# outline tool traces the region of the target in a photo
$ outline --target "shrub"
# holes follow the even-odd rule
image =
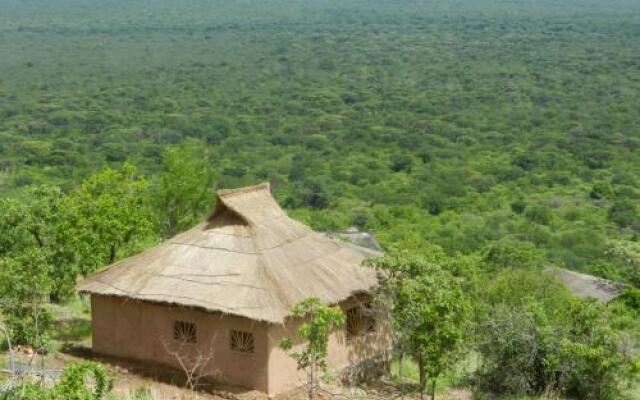
[[[476,382],[479,388],[500,395],[540,395],[565,396],[571,398],[602,400],[623,398],[625,386],[636,374],[634,357],[630,350],[626,349],[622,335],[612,327],[607,307],[593,301],[577,299],[567,293],[562,287],[548,279],[537,278],[528,271],[498,277],[487,293],[488,303],[487,312],[480,318],[478,350],[482,357],[482,363],[476,375]]]
[[[102,400],[107,399],[113,387],[113,379],[104,369],[101,365],[93,362],[84,362],[69,364],[63,371],[60,382],[53,387],[48,389],[34,383],[28,383],[18,386],[12,390],[0,395],[0,400]]]
[[[609,220],[617,225],[622,228],[627,227],[633,226],[638,218],[638,213],[636,207],[633,203],[626,201],[616,201],[609,210],[608,215]]]
[[[525,211],[525,217],[531,221],[540,224],[544,225],[548,225],[552,222],[553,214],[550,208],[545,206],[540,205],[536,205],[529,208]]]
[[[483,261],[491,266],[501,268],[519,268],[538,267],[543,265],[545,259],[544,254],[531,242],[517,240],[506,238],[488,245],[483,252]]]

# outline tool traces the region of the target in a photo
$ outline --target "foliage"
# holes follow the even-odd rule
[[[28,383],[18,386],[14,389],[4,394],[0,394],[0,400],[106,400],[108,397],[113,387],[113,379],[99,364],[92,362],[70,363],[63,371],[60,381],[53,388],[44,388],[37,384],[33,383]],[[90,379],[91,385],[87,384]]]
[[[105,399],[110,392],[113,386],[113,379],[99,364],[91,362],[77,363],[71,364],[64,369],[61,379],[54,389],[54,397],[64,398],[68,400],[100,400]],[[87,386],[87,379],[90,377],[93,383],[93,388]]]
[[[0,237],[0,256],[8,256],[22,251],[29,248],[48,248],[54,239],[55,233],[53,227],[59,212],[60,200],[62,196],[60,189],[52,186],[36,186],[26,190],[23,196],[19,197],[0,199],[0,229],[3,233]]]
[[[215,176],[206,153],[202,149],[202,143],[196,141],[181,147],[166,149],[162,159],[163,168],[158,174],[152,195],[155,209],[159,215],[160,231],[164,230],[164,237],[170,237],[189,228],[200,219],[204,213],[210,210],[213,198],[212,187]]]
[[[78,266],[80,273],[85,274],[102,265],[113,263],[116,259],[120,250],[137,239],[151,234],[151,228],[149,210],[145,203],[149,200],[147,195],[148,183],[135,167],[125,164],[120,170],[113,170],[108,168],[84,181],[80,186],[64,198],[62,205],[63,213],[60,230],[64,235],[66,254],[71,262]]]
[[[49,292],[55,302],[69,297],[77,278],[187,228],[208,212],[213,179],[221,189],[270,180],[275,195],[291,215],[321,230],[337,230],[353,225],[376,233],[387,249],[398,243],[421,254],[436,271],[435,280],[451,274],[471,299],[482,328],[474,335],[483,343],[501,343],[502,333],[484,325],[494,316],[514,321],[503,328],[516,334],[543,331],[538,340],[515,342],[517,349],[552,349],[558,358],[538,358],[586,374],[585,385],[595,384],[585,366],[603,372],[601,360],[616,359],[607,338],[638,328],[631,313],[637,298],[633,288],[602,314],[602,331],[592,332],[592,340],[569,331],[593,319],[591,304],[584,310],[538,268],[545,264],[559,265],[640,286],[639,209],[640,128],[637,122],[640,87],[637,72],[639,2],[633,0],[524,2],[476,0],[456,3],[446,0],[423,2],[380,0],[339,2],[324,0],[218,2],[153,0],[149,2],[127,0],[32,2],[4,0],[0,23],[4,57],[0,57],[0,230],[1,298],[17,304],[38,292]],[[566,372],[562,385],[548,384],[548,367],[500,368],[495,369],[513,392],[513,371],[543,376],[523,386],[568,392],[572,374]],[[3,308],[3,319],[14,313],[13,333],[30,342],[31,311]],[[432,283],[418,278],[403,295],[418,296]],[[34,293],[25,290],[28,274],[37,277]],[[479,379],[491,376],[494,370],[484,370]],[[492,273],[485,277],[475,266]]]
[[[639,44],[634,40],[640,4],[633,0],[570,2],[498,2],[475,0],[453,6],[446,0],[424,2],[300,0],[294,6],[274,1],[210,2],[153,0],[153,8],[140,1],[113,0],[110,4],[89,0],[81,8],[75,0],[60,0],[50,4],[5,0],[0,26],[7,57],[0,57],[0,189],[3,196],[22,196],[24,188],[46,183],[66,193],[106,166],[116,171],[125,163],[136,165],[152,185],[151,212],[156,237],[166,237],[189,226],[207,211],[203,165],[218,172],[217,188],[229,188],[269,180],[282,203],[320,228],[341,229],[353,224],[375,232],[387,245],[397,241],[402,232],[413,231],[451,253],[472,254],[486,249],[502,239],[534,246],[546,262],[593,272],[614,271],[622,266],[609,262],[601,238],[631,241],[638,230],[638,176],[640,133],[636,118],[640,83],[634,78]],[[110,249],[101,248],[87,263],[63,258],[73,271],[111,258]],[[105,232],[104,246],[122,241],[122,232]]]
[[[510,239],[503,239],[487,246],[484,250],[483,260],[489,267],[498,268],[522,268],[541,267],[544,263],[544,255],[532,242],[526,242]]]
[[[629,287],[624,289],[619,299],[630,308],[640,313],[640,289],[636,288]]]
[[[636,287],[640,289],[640,242],[625,240],[617,240],[610,243],[606,253],[609,259],[609,262],[613,264],[618,279],[627,281]]]
[[[635,225],[640,222],[640,217],[638,213],[637,209],[634,203],[630,201],[616,201],[610,208],[608,214],[608,219],[615,223],[621,227],[630,227]]]
[[[318,386],[319,372],[326,370],[327,366],[326,358],[328,354],[328,345],[329,337],[335,328],[343,326],[345,322],[345,316],[340,308],[325,306],[318,298],[308,298],[296,304],[292,310],[292,315],[304,319],[298,328],[298,334],[305,344],[301,351],[291,353],[291,357],[297,361],[297,369],[306,371],[308,376],[308,396],[310,400],[315,400]],[[292,349],[293,344],[290,338],[286,338],[279,344],[286,350]]]
[[[635,355],[632,348],[625,348],[625,338],[620,331],[613,328],[612,315],[604,306],[592,301],[576,299],[551,278],[539,277],[525,271],[505,271],[487,291],[488,307],[479,324],[479,351],[482,356],[482,364],[477,376],[479,386],[490,392],[499,394],[522,395],[557,395],[585,399],[617,399],[623,397],[625,386],[637,376]]]
[[[71,295],[78,275],[85,275],[104,265],[115,261],[119,251],[129,255],[136,245],[152,236],[150,210],[146,205],[148,201],[147,184],[134,167],[126,165],[119,170],[106,169],[84,181],[82,185],[65,195],[57,188],[46,186],[30,188],[23,194],[24,198],[1,199],[0,225],[5,233],[0,240],[0,259],[20,258],[24,254],[38,254],[43,273],[50,278],[49,287],[50,293],[57,299],[66,298]],[[23,271],[30,274],[34,271]]]
[[[9,257],[0,258],[0,313],[4,315],[5,323],[10,333],[14,344],[30,345],[39,352],[45,351],[49,346],[49,330],[51,326],[51,315],[45,306],[48,301],[48,297],[51,288],[49,274],[51,267],[48,263],[48,257],[39,247],[26,250],[20,254]]]
[[[468,297],[464,294],[461,279],[450,270],[452,263],[443,262],[439,265],[436,261],[444,261],[445,255],[437,253],[437,248],[433,248],[435,254],[429,255],[416,254],[405,249],[397,249],[379,259],[371,260],[370,265],[382,271],[384,277],[382,283],[385,299],[389,304],[394,330],[398,333],[397,344],[403,352],[407,352],[417,363],[419,368],[421,397],[424,397],[427,379],[434,381],[444,371],[456,363],[464,350],[464,341],[466,330],[470,323],[470,306]]]

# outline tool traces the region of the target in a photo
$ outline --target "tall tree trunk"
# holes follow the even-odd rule
[[[38,247],[43,248],[44,246],[44,242],[41,237],[40,233],[38,229],[34,229],[32,232],[38,244]]]
[[[433,378],[432,385],[432,389],[431,400],[435,400],[435,394],[436,384],[436,380],[437,379]]]
[[[401,400],[404,400],[404,389],[403,368],[403,362],[404,354],[402,351],[399,356],[399,369],[400,389],[400,394]]]
[[[116,256],[116,251],[117,249],[115,244],[112,244],[109,255],[109,264],[111,264],[115,262]]]
[[[16,372],[15,367],[15,357],[13,349],[10,335],[8,330],[0,321],[0,332],[3,332],[6,338],[7,345],[10,359],[10,372],[12,377],[14,376]]]
[[[427,381],[425,365],[421,355],[419,355],[418,363],[419,369],[419,378],[420,394],[420,398],[421,400],[425,400],[426,382]]]
[[[315,356],[312,359],[310,366],[309,388],[308,392],[308,396],[309,400],[315,400],[316,379],[315,372],[316,365]]]
[[[167,238],[171,238],[175,235],[175,231],[177,224],[177,217],[175,217],[171,212],[168,216],[167,221],[167,230],[166,234]]]

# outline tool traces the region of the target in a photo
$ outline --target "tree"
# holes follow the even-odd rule
[[[147,182],[132,165],[125,165],[119,170],[108,169],[87,179],[65,197],[57,187],[39,186],[28,189],[18,197],[0,200],[0,229],[3,233],[0,237],[0,257],[8,259],[21,258],[22,254],[38,254],[51,279],[49,288],[54,300],[63,299],[71,295],[78,275],[91,272],[100,266],[114,262],[120,250],[126,249],[125,254],[129,253],[136,243],[151,239],[152,233],[151,214],[148,205]]]
[[[161,340],[166,353],[174,359],[184,374],[187,386],[191,392],[194,399],[197,399],[197,392],[201,381],[207,378],[212,378],[220,374],[220,371],[212,370],[216,356],[215,351],[216,347],[215,345],[216,335],[214,335],[207,346],[197,347],[192,346],[186,339],[179,340],[176,344],[175,340],[170,341],[163,338]]]
[[[0,333],[4,336],[7,348],[9,355],[9,361],[10,373],[12,376],[15,372],[15,356],[11,336],[8,329],[4,323],[0,320]]]
[[[566,391],[566,396],[588,400],[618,399],[623,397],[623,389],[628,382],[637,377],[640,372],[637,356],[631,344],[625,345],[623,338],[611,325],[608,314],[604,306],[592,300],[576,300],[570,303],[569,312],[570,317],[566,336],[561,339],[560,348],[560,355],[565,366],[561,369],[568,372]]]
[[[291,353],[291,357],[297,361],[297,370],[305,370],[308,377],[308,400],[315,400],[319,384],[319,373],[327,368],[326,358],[328,354],[328,344],[329,336],[334,329],[343,326],[345,322],[345,316],[340,308],[325,306],[318,298],[308,298],[298,303],[293,307],[292,314],[297,317],[306,319],[298,328],[298,334],[306,342],[303,351]],[[286,350],[290,350],[293,346],[290,338],[284,338],[280,345]]]
[[[608,216],[609,220],[615,223],[622,228],[629,227],[633,226],[637,222],[639,218],[637,209],[633,202],[625,200],[616,200],[610,208],[608,212]]]
[[[72,292],[78,274],[84,275],[103,265],[112,263],[117,259],[119,251],[124,250],[125,256],[135,250],[136,243],[143,243],[152,239],[152,217],[148,203],[147,181],[133,165],[125,164],[119,171],[108,168],[84,181],[81,185],[64,198],[60,205],[61,216],[56,235],[56,241],[61,244],[61,249],[58,253],[59,264],[68,265],[65,269],[58,268],[54,269],[57,289],[62,298]]]
[[[615,328],[610,314],[615,307],[607,307],[594,301],[577,299],[550,274],[539,274],[533,270],[504,270],[489,283],[485,292],[486,308],[478,326],[479,343],[478,349],[482,362],[476,373],[476,380],[479,387],[498,395],[533,396],[545,395],[598,400],[622,398],[625,383],[633,380],[636,373],[632,346],[626,345],[626,338]]]
[[[487,245],[483,250],[483,261],[493,268],[520,268],[539,267],[543,265],[545,260],[544,255],[533,243],[527,241],[523,241],[510,238],[505,238]]]
[[[615,270],[619,273],[634,286],[640,289],[640,243],[626,240],[614,240],[609,242],[609,247],[606,251],[605,254],[610,261],[615,265]]]
[[[435,398],[435,381],[438,376],[457,361],[462,353],[466,329],[469,324],[470,306],[460,278],[442,265],[446,265],[444,254],[440,253],[430,258],[411,251],[396,249],[381,258],[373,260],[369,264],[382,271],[382,285],[386,293],[392,293],[384,299],[390,302],[389,306],[395,330],[399,332],[398,343],[418,363],[420,395],[424,400],[428,378],[432,380],[432,398]]]
[[[35,186],[26,190],[19,196],[0,199],[0,238],[0,256],[16,252],[20,252],[28,248],[36,247],[40,248],[55,247],[53,234],[57,221],[59,206],[62,196],[59,188],[52,186]]]
[[[160,223],[163,228],[165,237],[172,237],[177,233],[189,227],[202,216],[209,206],[213,199],[212,191],[215,174],[209,162],[206,152],[202,151],[202,146],[197,143],[192,143],[181,147],[165,150],[162,161],[162,169],[158,175],[153,192],[153,199]]]
[[[535,223],[546,225],[550,225],[553,220],[553,213],[551,209],[547,206],[543,205],[534,205],[525,209],[524,215],[527,219]]]
[[[51,315],[45,306],[48,302],[48,297],[51,290],[50,270],[51,266],[48,262],[49,258],[44,251],[38,248],[31,248],[18,255],[0,258],[0,311],[5,317],[5,323],[8,331],[12,337],[14,344],[31,345],[39,354],[44,354],[48,348],[49,342],[48,332],[51,325]]]

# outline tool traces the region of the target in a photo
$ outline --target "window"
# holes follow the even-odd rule
[[[370,303],[367,303],[349,308],[346,312],[346,320],[347,338],[350,338],[364,335],[370,332],[374,332],[376,323],[375,318],[375,312]]]
[[[176,321],[174,324],[174,339],[180,341],[184,343],[196,343],[197,339],[196,326],[194,323],[183,321]]]
[[[254,343],[254,337],[253,333],[235,330],[231,330],[230,335],[230,345],[231,349],[237,351],[247,353],[254,353],[255,348]]]

